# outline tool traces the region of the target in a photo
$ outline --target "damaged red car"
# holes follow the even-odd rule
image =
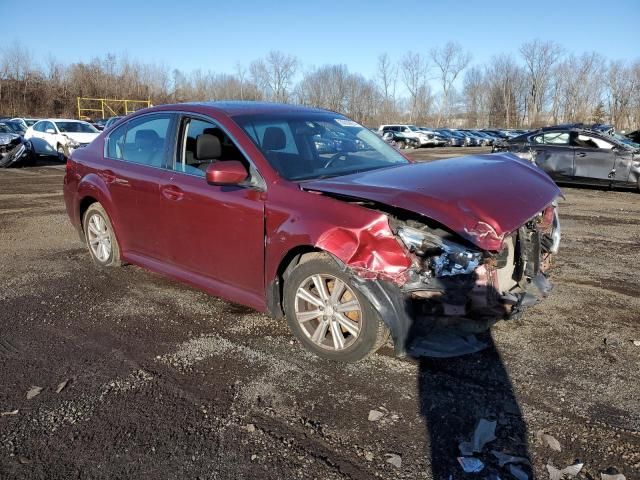
[[[67,163],[63,189],[67,212],[95,262],[102,267],[132,263],[186,283],[210,293],[287,320],[292,332],[307,349],[325,358],[351,362],[369,355],[392,337],[398,354],[406,353],[416,326],[432,318],[465,319],[483,326],[515,316],[548,294],[551,288],[547,273],[561,238],[556,203],[561,193],[552,180],[535,166],[507,154],[462,157],[428,163],[413,163],[369,130],[338,113],[289,105],[247,102],[216,102],[158,106],[137,112],[105,131],[87,147],[75,151]]]

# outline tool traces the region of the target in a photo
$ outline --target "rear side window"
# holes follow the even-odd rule
[[[117,128],[109,135],[107,146],[107,157],[157,167],[164,166],[170,132],[172,116],[167,114],[160,114],[133,119]]]

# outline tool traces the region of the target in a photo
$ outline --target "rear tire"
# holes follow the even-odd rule
[[[311,258],[297,265],[286,280],[284,287],[284,308],[289,326],[293,334],[309,351],[325,359],[344,362],[353,362],[363,359],[378,350],[389,339],[389,331],[364,295],[354,286],[348,274],[338,267],[336,262],[328,256],[320,255]]]
[[[86,243],[93,261],[98,265],[102,267],[113,267],[121,265],[120,254],[120,249],[110,219],[101,204],[96,202],[90,205],[84,215],[83,220],[83,229]]]

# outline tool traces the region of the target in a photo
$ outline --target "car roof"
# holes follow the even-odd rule
[[[171,107],[184,109],[185,105],[209,108],[213,108],[227,114],[229,116],[252,114],[297,113],[301,113],[305,112],[312,113],[335,113],[328,110],[312,107],[282,103],[249,101],[213,101],[209,102],[193,102],[168,105],[164,105],[164,107]]]
[[[35,123],[37,123],[45,121],[54,122],[61,122],[59,121],[68,122],[74,122],[89,123],[89,122],[82,120],[74,119],[54,118],[46,118],[42,119]]]

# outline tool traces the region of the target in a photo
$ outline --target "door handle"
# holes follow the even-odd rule
[[[578,152],[576,155],[580,157],[585,157],[586,155],[586,153],[582,152]]]
[[[169,185],[161,187],[161,192],[164,197],[169,200],[175,201],[179,201],[184,197],[184,193],[179,187],[172,185]]]
[[[104,179],[106,183],[111,183],[115,182],[117,178],[115,174],[112,171],[108,170],[104,170],[101,175],[103,179]]]
[[[608,175],[608,178],[612,178],[615,177],[616,171],[615,167],[614,169],[611,170]]]

